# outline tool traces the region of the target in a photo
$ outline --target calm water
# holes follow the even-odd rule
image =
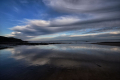
[[[114,46],[99,45],[91,44],[57,44],[53,45],[49,45],[29,46],[17,46],[17,47],[0,50],[0,80],[120,80],[120,47]]]

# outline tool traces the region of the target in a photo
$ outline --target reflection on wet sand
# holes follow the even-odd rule
[[[12,72],[13,70],[9,69],[11,72],[11,75],[7,75],[13,77],[9,77],[9,80],[26,80],[24,79],[31,80],[40,80],[38,79],[45,80],[118,80],[120,79],[119,75],[120,75],[120,53],[120,47],[112,46],[107,46],[91,44],[57,44],[55,45],[51,45],[33,46],[19,46],[15,48],[10,49],[6,49],[11,52],[11,56],[9,56],[10,59],[14,59],[14,61],[19,61],[16,63],[21,63],[21,68],[20,65],[16,64],[17,67],[14,66],[16,65],[12,66],[15,67],[15,70],[18,70],[17,72]],[[12,61],[11,65],[14,64]],[[7,65],[5,66],[9,67],[9,65]],[[19,71],[22,69],[24,71]],[[3,79],[7,79],[7,78],[3,78],[2,76]]]

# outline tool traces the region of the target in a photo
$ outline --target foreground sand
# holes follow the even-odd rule
[[[96,69],[92,70],[93,69],[86,68],[82,69],[84,68],[81,68],[77,69],[64,69],[50,75],[51,76],[45,76],[48,77],[44,80],[120,80],[120,77],[119,74],[120,76],[119,72],[109,71],[104,70],[106,69],[100,68]]]

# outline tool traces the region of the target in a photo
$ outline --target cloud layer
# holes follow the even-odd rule
[[[43,1],[46,5],[59,12],[73,13],[77,14],[81,14],[81,13],[83,14],[92,15],[94,19],[95,18],[118,18],[120,15],[120,7],[119,9],[120,5],[120,0],[58,0],[60,1],[56,0],[43,0]]]
[[[55,9],[56,11],[68,13],[72,13],[76,14],[77,12],[77,15],[72,16],[74,15],[61,16],[53,18],[47,19],[48,20],[36,19],[29,19],[25,20],[24,25],[20,25],[10,28],[13,32],[7,36],[13,36],[19,38],[25,39],[34,38],[38,36],[52,34],[58,33],[60,32],[80,30],[80,31],[82,34],[97,33],[109,31],[120,30],[120,14],[119,16],[120,11],[119,7],[120,1],[118,0],[43,0],[43,1],[46,5]],[[90,15],[90,16],[84,19],[83,19],[80,17],[81,13],[86,15]]]
[[[93,13],[98,12],[102,12],[105,11],[103,12],[107,11],[105,12],[109,11],[118,10],[119,7],[117,6],[120,6],[120,1],[118,0],[43,0],[43,1],[46,5],[51,7],[57,10],[62,10],[68,12],[66,11],[71,12],[92,12]]]
[[[12,36],[24,39],[28,38],[32,38],[32,36],[35,37],[37,36],[51,34],[61,32],[75,30],[81,30],[81,32],[85,34],[86,33],[96,33],[108,31],[114,30],[118,30],[120,29],[119,25],[120,27],[120,21],[119,19],[115,20],[108,20],[104,21],[100,20],[101,21],[97,20],[99,21],[95,20],[97,21],[92,20],[94,21],[84,21],[82,22],[79,18],[71,17],[58,17],[60,18],[56,18],[51,20],[45,21],[47,20],[28,20],[24,23],[26,23],[26,25],[18,26],[14,26],[16,27],[11,28],[11,30],[15,31],[11,33],[11,37]],[[84,30],[89,30],[87,31]]]

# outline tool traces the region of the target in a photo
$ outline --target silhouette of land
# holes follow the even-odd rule
[[[39,43],[31,43],[28,41],[23,41],[23,40],[11,37],[6,37],[0,36],[0,44],[7,44],[20,45],[42,45],[55,44],[62,44],[60,43],[41,43],[43,42]]]
[[[27,43],[27,41],[23,41],[23,40],[11,37],[8,37],[0,36],[0,44],[1,44],[14,43]]]
[[[120,42],[99,42],[97,43],[91,43],[94,44],[104,45],[115,46],[120,46]]]
[[[35,43],[31,43],[28,41],[23,41],[23,40],[11,37],[8,37],[0,36],[0,49],[3,49],[8,48],[13,46],[22,45],[43,45],[56,44],[73,44],[71,43],[64,43],[60,42],[62,43],[52,42],[47,42]],[[116,46],[120,46],[120,42],[99,42],[97,43],[91,43],[94,44],[103,45]],[[88,42],[87,40],[86,42]]]
[[[61,43],[41,43],[43,42],[39,43],[31,43],[27,41],[23,41],[23,40],[11,37],[8,37],[0,36],[0,49],[3,49],[8,48],[13,46],[22,45],[43,45],[56,44],[63,44]]]

